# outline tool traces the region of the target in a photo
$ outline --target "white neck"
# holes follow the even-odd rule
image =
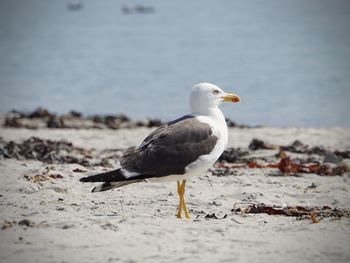
[[[205,112],[201,111],[200,113],[194,112],[191,113],[196,116],[200,119],[200,121],[208,123],[210,125],[214,124],[216,125],[212,126],[214,129],[214,134],[217,134],[220,139],[219,138],[218,151],[220,152],[219,155],[223,152],[227,144],[228,138],[228,133],[227,126],[224,115],[223,114],[220,109],[217,106],[213,107],[207,108]]]
[[[223,122],[226,124],[225,118],[222,112],[217,106],[212,106],[214,107],[204,108],[203,110],[203,107],[200,111],[192,110],[192,114],[198,116],[205,116],[210,117],[219,122]]]
[[[196,116],[200,116],[207,117],[211,119],[211,121],[213,121],[220,127],[220,131],[224,134],[221,135],[225,138],[227,138],[227,126],[225,118],[222,112],[217,106],[212,106],[214,107],[205,108],[205,110],[202,109],[201,112],[198,112],[192,111],[192,114]]]

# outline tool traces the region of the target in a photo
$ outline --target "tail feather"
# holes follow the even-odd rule
[[[122,187],[123,186],[141,181],[144,181],[141,179],[135,179],[129,178],[124,176],[123,171],[120,169],[116,169],[118,170],[115,170],[86,177],[80,178],[79,181],[82,182],[102,182],[104,183],[92,189],[92,192],[98,192],[110,190],[114,188]]]

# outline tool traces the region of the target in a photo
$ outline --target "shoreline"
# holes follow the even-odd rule
[[[41,129],[45,128],[56,129],[111,129],[115,130],[120,129],[129,129],[143,127],[151,128],[160,126],[169,122],[156,118],[145,118],[141,120],[136,120],[131,118],[125,114],[119,113],[120,114],[100,115],[90,115],[84,116],[82,113],[72,110],[65,114],[58,115],[44,108],[40,107],[31,112],[23,112],[15,110],[0,115],[0,125],[4,127],[13,128]],[[261,127],[257,126],[240,125],[229,119],[226,119],[227,126],[230,127],[248,128],[255,127]]]
[[[12,110],[8,112],[0,112],[0,125],[6,127],[36,129],[48,128],[53,129],[57,128],[62,129],[129,129],[142,127],[146,127],[150,128],[154,127],[158,127],[171,121],[174,121],[172,119],[168,120],[154,117],[145,117],[138,119],[133,118],[122,112],[110,114],[84,114],[78,111],[73,110],[59,114],[38,106],[34,111],[24,111]],[[328,126],[319,125],[311,126],[298,124],[284,125],[265,125],[261,123],[255,124],[238,123],[230,118],[226,117],[227,126],[230,128],[260,128],[264,127],[275,128],[304,128],[317,129],[340,128],[350,129],[350,126],[342,125],[343,124]]]

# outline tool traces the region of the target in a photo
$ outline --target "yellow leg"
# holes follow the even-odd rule
[[[179,197],[179,205],[178,209],[177,218],[182,218],[182,213],[183,201],[182,188],[180,182],[181,181],[177,181],[177,190]]]
[[[178,181],[177,184],[177,189],[179,197],[179,206],[177,216],[177,218],[182,218],[182,210],[184,211],[185,215],[185,216],[188,220],[190,218],[189,213],[187,209],[186,204],[184,198],[185,190],[186,180],[181,181],[183,182]]]
[[[183,180],[182,183],[181,188],[182,186],[182,192],[183,208],[184,212],[187,219],[190,219],[190,216],[188,211],[186,205],[184,197],[185,191],[186,180]]]

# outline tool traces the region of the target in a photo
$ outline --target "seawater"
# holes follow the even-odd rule
[[[183,1],[106,1],[2,0],[0,4],[0,111],[5,112],[14,109],[29,111],[40,105],[61,114],[72,109],[88,114],[125,113],[133,118],[155,117],[170,120],[188,112],[188,96],[192,85],[199,82],[211,82],[240,95],[242,99],[241,104],[225,104],[222,109],[227,117],[240,123],[256,125],[291,126],[350,126],[349,110],[350,88],[350,2],[337,0],[285,0],[215,1],[211,0]],[[139,5],[151,7],[154,12],[125,14],[121,9],[126,5],[132,7]],[[68,8],[71,3],[81,3],[78,11]]]

